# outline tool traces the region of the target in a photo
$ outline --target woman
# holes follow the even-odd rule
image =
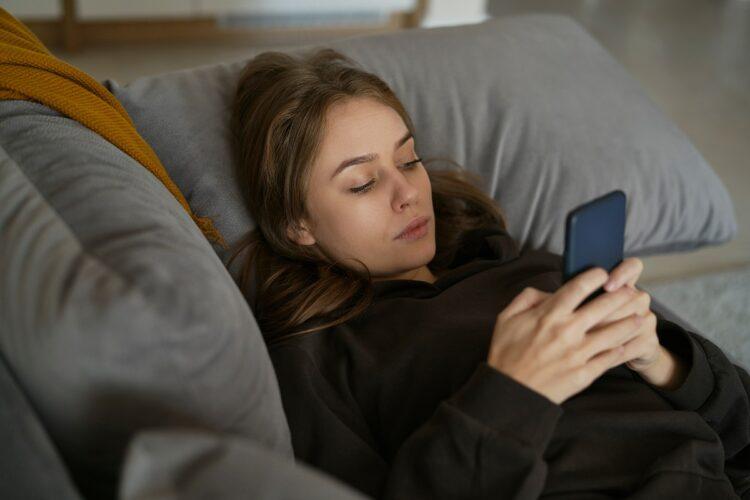
[[[250,300],[276,370],[296,457],[377,498],[536,498],[553,494],[561,498],[603,498],[632,495],[639,498],[750,498],[750,377],[709,341],[649,311],[650,296],[635,287],[643,266],[639,259],[629,257],[609,275],[599,267],[561,284],[561,256],[544,251],[527,251],[521,255],[496,204],[477,187],[480,179],[462,170],[429,170],[417,153],[417,133],[404,107],[385,83],[330,48],[295,56],[269,51],[249,61],[239,80],[232,116],[237,175],[256,227],[239,246],[232,259],[247,247],[241,283]],[[578,305],[609,278],[616,287],[583,306]]]

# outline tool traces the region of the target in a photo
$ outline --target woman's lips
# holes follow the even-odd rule
[[[395,239],[401,238],[407,233],[415,229],[419,228],[429,222],[430,218],[429,216],[421,216],[412,220],[402,232],[397,235]]]

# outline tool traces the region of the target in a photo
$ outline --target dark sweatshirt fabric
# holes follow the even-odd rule
[[[657,315],[659,343],[685,360],[690,368],[684,384],[672,391],[658,389],[622,364],[607,371],[590,386],[559,405],[487,364],[486,360],[497,314],[528,285],[551,293],[562,286],[562,257],[543,250],[529,250],[522,253],[510,235],[497,225],[468,232],[450,268],[434,284],[413,280],[375,281],[376,300],[364,314],[342,325],[289,339],[269,348],[290,427],[295,457],[351,485],[375,499],[592,499],[609,498],[750,499],[750,375],[741,367],[734,365],[714,343]]]

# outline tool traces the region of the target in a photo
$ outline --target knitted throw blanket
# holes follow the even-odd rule
[[[210,218],[195,215],[183,195],[171,179],[156,154],[145,140],[138,134],[130,117],[117,99],[100,83],[84,72],[55,57],[28,28],[0,6],[0,100],[29,100],[39,102],[75,120],[100,135],[141,164],[157,177],[181,204],[208,239],[227,249],[225,241]]]

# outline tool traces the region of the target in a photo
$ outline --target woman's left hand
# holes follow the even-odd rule
[[[591,328],[597,329],[611,322],[636,313],[643,316],[644,320],[635,336],[623,344],[625,348],[624,357],[627,367],[636,372],[649,383],[658,387],[670,390],[680,386],[684,381],[688,370],[686,362],[660,344],[656,330],[657,320],[656,316],[650,309],[651,298],[647,292],[637,289],[635,285],[641,274],[644,266],[641,260],[635,257],[626,258],[610,272],[610,278],[603,288],[607,293],[616,290],[622,286],[628,287],[633,292],[633,299]]]
[[[641,274],[644,266],[641,260],[635,257],[630,257],[625,259],[614,269],[610,273],[610,278],[603,288],[608,292],[614,291],[623,286],[629,287],[633,294],[633,299],[607,317],[593,328],[595,329],[633,314],[638,314],[645,318],[636,335],[624,344],[625,350],[623,358],[627,360],[626,366],[637,372],[644,372],[655,365],[660,360],[664,349],[659,342],[656,330],[657,319],[655,315],[650,309],[650,296],[647,292],[637,289],[635,285]]]

